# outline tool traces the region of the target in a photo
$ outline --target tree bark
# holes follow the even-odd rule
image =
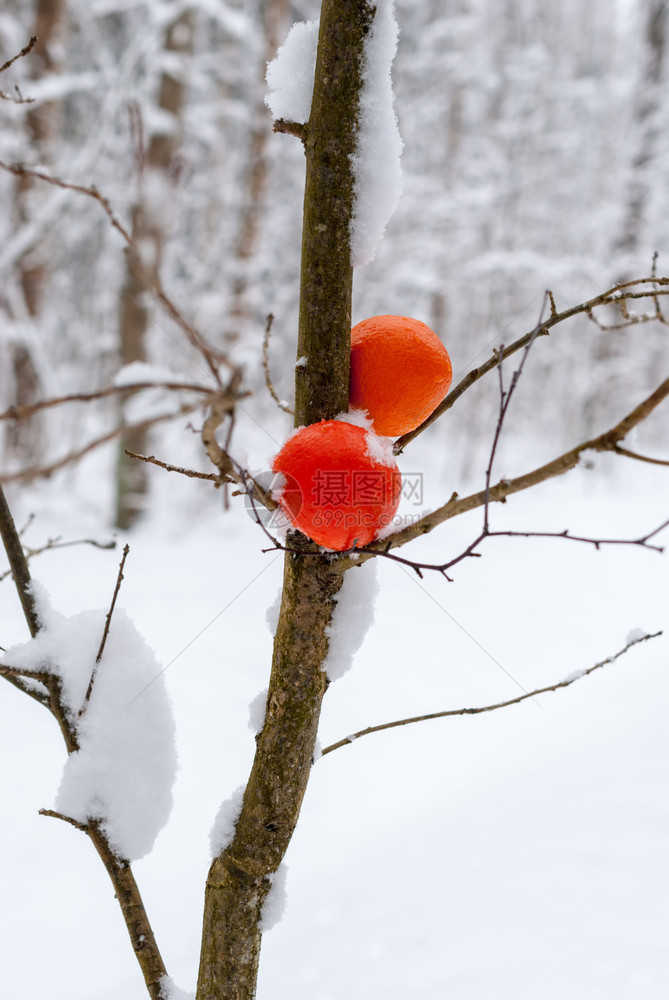
[[[165,237],[165,204],[169,202],[170,189],[173,183],[171,172],[180,140],[179,130],[180,118],[185,96],[185,83],[166,72],[161,77],[158,107],[173,117],[173,128],[167,133],[158,132],[150,139],[144,164],[144,150],[139,150],[140,193],[132,212],[132,238],[135,246],[142,249],[141,259],[136,253],[128,254],[125,280],[121,295],[119,325],[119,358],[121,365],[147,360],[146,338],[149,320],[144,297],[155,282],[155,277],[159,271]],[[141,515],[148,486],[147,465],[126,456],[125,451],[147,454],[147,428],[127,432],[121,437],[117,459],[116,525],[123,529],[131,528]],[[168,27],[165,38],[165,51],[186,54],[192,46],[192,13],[186,10]],[[152,189],[158,185],[165,192],[166,198],[157,197],[154,189],[148,194],[141,188],[144,168],[151,175]]]
[[[233,840],[212,862],[206,886],[202,946],[197,1000],[252,1000],[256,991],[263,905],[296,826],[312,763],[322,700],[328,683],[323,667],[328,648],[328,632],[343,577],[336,562],[293,553],[286,554],[281,610],[275,639],[266,714]],[[374,12],[360,0],[323,0],[313,101],[305,133],[306,167],[298,353],[309,358],[306,366],[297,369],[296,425],[331,418],[348,407],[351,299],[350,224],[353,202],[351,154],[355,151],[363,46]],[[311,542],[295,532],[290,545],[300,553],[317,551]]]

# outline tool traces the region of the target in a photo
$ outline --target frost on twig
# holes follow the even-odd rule
[[[604,667],[615,662],[633,647],[662,635],[662,630],[654,633],[643,634],[629,639],[624,647],[614,654],[588,668],[575,671],[561,681],[530,691],[511,699],[485,706],[447,710],[398,720],[369,727],[345,737],[323,749],[321,756],[347,745],[367,735],[407,725],[448,717],[480,714],[508,707],[542,695],[564,689]]]

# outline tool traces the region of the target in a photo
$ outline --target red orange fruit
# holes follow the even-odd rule
[[[351,340],[350,407],[367,411],[377,434],[396,437],[415,429],[428,417],[447,394],[452,380],[452,367],[448,353],[437,335],[425,323],[405,316],[379,315],[362,321],[352,329]]]
[[[274,458],[273,471],[284,475],[286,483],[278,501],[294,527],[322,546],[338,551],[364,546],[375,538],[380,530],[390,524],[399,504],[401,485],[399,470],[389,449],[384,450],[377,436],[362,427],[338,420],[328,420],[297,429]]]

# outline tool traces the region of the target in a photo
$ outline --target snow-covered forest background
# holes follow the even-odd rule
[[[410,995],[418,1000],[657,999],[669,987],[667,640],[629,653],[637,659],[539,705],[371,738],[320,761],[288,861],[287,913],[263,945],[260,998],[376,1000]],[[561,309],[595,295],[617,281],[669,268],[669,4],[664,0],[396,0],[400,42],[392,74],[403,149],[404,192],[374,261],[355,273],[354,322],[377,313],[411,314],[433,326],[450,350],[456,378],[537,323],[547,287]],[[162,284],[190,322],[244,368],[249,390],[232,444],[242,462],[265,467],[291,426],[265,389],[261,353],[268,312],[274,315],[269,361],[278,396],[290,401],[296,344],[303,153],[294,136],[272,134],[263,76],[292,22],[319,16],[316,0],[5,0],[0,15],[0,64],[39,34],[37,48],[0,76],[0,162],[20,162],[74,185],[96,186],[160,272]],[[280,583],[280,558],[260,552],[266,541],[240,507],[227,511],[211,486],[144,469],[128,520],[131,554],[121,599],[163,664],[175,710],[180,764],[173,819],[137,873],[176,982],[193,989],[210,825],[220,802],[244,781],[253,747],[246,706],[267,683],[271,638],[262,621]],[[630,629],[667,627],[667,562],[652,552],[501,541],[462,569],[456,583],[411,580],[396,567],[382,566],[376,623],[352,672],[327,695],[323,743],[385,719],[514,696],[507,671],[528,689],[588,666],[621,648]],[[0,408],[111,385],[124,363],[138,359],[194,382],[204,377],[179,328],[140,282],[118,233],[94,198],[0,170]],[[6,685],[0,689],[3,823],[0,832],[1,991],[17,1000],[140,1000],[142,989],[103,870],[78,832],[35,814],[54,800],[64,758],[53,723]],[[498,470],[512,476],[605,429],[653,389],[669,356],[666,325],[644,324],[607,332],[582,317],[535,345],[504,433]],[[667,472],[607,458],[499,514],[503,525],[633,538],[667,518]],[[29,539],[111,537],[126,469],[113,440],[48,478],[7,486],[20,523],[35,513]],[[480,489],[498,404],[494,386],[481,382],[406,455],[405,470],[423,472],[426,508],[471,485]],[[43,467],[117,427],[121,404],[117,395],[85,406],[60,406],[19,424],[0,423],[0,473]],[[81,548],[43,554],[32,568],[63,613],[108,606],[119,554]],[[140,444],[171,463],[204,468],[195,413],[157,426]],[[9,580],[2,583],[3,647],[26,639]],[[658,411],[642,432],[646,448],[667,459],[667,415]],[[125,403],[127,421],[177,406],[168,393]],[[470,516],[420,549],[466,546],[475,530]]]

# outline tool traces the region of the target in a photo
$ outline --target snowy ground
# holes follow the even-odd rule
[[[435,1000],[450,996],[459,1000],[656,1000],[669,989],[669,729],[667,725],[669,633],[560,693],[487,715],[437,721],[370,736],[317,761],[299,827],[288,854],[287,912],[263,944],[259,1000]],[[483,557],[460,566],[454,584],[383,563],[375,623],[351,670],[327,695],[322,724],[323,746],[364,726],[422,712],[484,704],[560,679],[619,650],[633,628],[668,629],[669,558],[635,548],[602,549],[554,540],[490,540]],[[244,781],[254,747],[247,704],[266,686],[271,639],[263,620],[280,584],[281,557],[259,552],[264,540],[244,512],[199,514],[185,506],[171,521],[161,515],[133,534],[120,601],[163,665],[176,716],[180,764],[174,812],[152,855],[134,867],[171,975],[183,989],[194,990],[209,830],[219,805]],[[0,688],[3,823],[0,827],[2,995],[17,1000],[140,1000],[145,994],[106,875],[83,835],[66,825],[37,815],[38,808],[52,806],[65,756],[55,724],[39,707],[4,684]],[[495,509],[495,524],[633,538],[667,518],[666,474],[621,459],[614,474],[606,461]],[[121,553],[79,548],[43,554],[32,567],[64,614],[108,606]],[[459,551],[478,529],[480,513],[445,527],[415,550],[437,557]],[[45,502],[31,534],[82,536],[82,512]],[[0,587],[4,646],[26,639],[11,582]],[[84,531],[106,535],[93,508]]]

